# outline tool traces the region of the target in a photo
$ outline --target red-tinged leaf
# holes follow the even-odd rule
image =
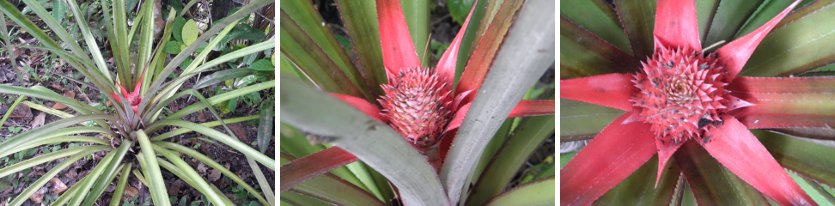
[[[122,93],[122,95],[126,98],[127,98],[131,95],[130,94],[120,83],[117,83],[117,85],[120,89]]]
[[[709,141],[699,141],[708,153],[729,170],[761,192],[776,202],[782,205],[812,205],[814,203],[783,169],[752,133],[740,122],[735,118],[725,115],[723,124],[709,131],[710,136]]]
[[[454,115],[451,121],[447,124],[447,128],[445,129],[443,133],[447,133],[460,127],[467,114],[467,113],[470,108],[472,104],[473,103],[468,103],[459,108],[458,110]]]
[[[452,111],[457,111],[462,105],[463,101],[473,92],[473,90],[469,90],[459,93],[457,93],[453,101],[452,107],[454,110]]]
[[[655,47],[691,48],[697,50],[701,50],[701,45],[699,36],[698,21],[695,2],[694,0],[662,0],[657,3],[654,29]]]
[[[719,60],[724,64],[728,72],[728,80],[733,80],[739,73],[753,53],[758,45],[769,32],[801,1],[797,0],[795,2],[765,24],[754,31],[721,47],[715,52],[719,55]]]
[[[656,184],[656,178],[653,177],[657,169],[658,163],[658,158],[653,157],[627,178],[596,201],[593,205],[670,205],[670,203],[676,201],[674,196],[677,190],[683,190],[684,178],[680,176],[681,169],[671,162],[670,166],[665,169],[660,182]]]
[[[809,127],[824,127],[835,125],[835,104],[831,103],[831,94],[835,92],[835,78],[831,77],[778,78],[772,77],[765,78],[753,77],[741,77],[734,81],[731,87],[737,96],[750,102],[755,105],[734,112],[733,115],[750,128],[786,128]]]
[[[618,109],[626,111],[631,111],[633,106],[629,99],[636,91],[631,81],[632,79],[631,75],[625,74],[616,74],[599,75],[590,77],[578,78],[566,80],[560,80],[560,98],[575,100]]]
[[[649,0],[645,1],[623,0],[614,0],[613,3],[618,17],[631,46],[635,57],[642,58],[652,55],[653,51],[653,32],[655,13],[657,1]]]
[[[437,63],[436,67],[435,67],[438,74],[441,75],[448,85],[453,85],[454,80],[455,76],[455,72],[458,56],[460,44],[464,35],[472,15],[473,11],[475,8],[474,6],[470,11],[461,27],[448,48]],[[472,4],[477,6],[477,1]]]
[[[657,186],[662,176],[664,170],[669,160],[675,153],[683,144],[681,142],[673,144],[673,143],[668,141],[664,142],[659,138],[655,138],[655,142],[658,153],[658,166],[656,179],[655,186]]]
[[[641,67],[639,60],[608,42],[601,37],[597,35],[566,18],[560,18],[560,78],[576,77],[580,77],[611,73],[628,73],[633,72]]]
[[[508,118],[529,116],[548,115],[553,115],[555,112],[555,100],[521,100],[511,111],[508,116]]]
[[[524,1],[504,1],[500,7],[495,16],[482,37],[479,39],[477,44],[468,61],[464,71],[461,76],[458,86],[455,93],[459,93],[470,90],[476,91],[480,88],[498,50],[502,43],[512,22],[516,12],[521,6]],[[470,102],[476,96],[474,92],[463,102]]]
[[[390,78],[397,75],[401,68],[412,67],[420,67],[421,65],[417,55],[417,52],[411,38],[399,0],[376,0],[382,52],[384,66],[386,67],[387,74]]]
[[[338,147],[332,147],[327,149],[293,161],[285,165],[281,166],[280,185],[280,191],[286,191],[307,180],[318,176],[338,167],[344,166],[357,160],[355,156],[344,150]]]
[[[650,125],[640,122],[621,124],[630,113],[627,113],[617,119],[603,130],[560,171],[560,196],[562,205],[588,205],[622,181],[646,162],[656,153],[653,135],[650,131]]]
[[[687,141],[674,156],[676,165],[680,167],[683,174],[687,181],[689,188],[692,192],[698,205],[768,205],[768,201],[761,193],[739,178],[731,173],[705,151],[699,144],[694,141]]]
[[[369,116],[377,120],[385,122],[385,120],[381,114],[378,107],[368,102],[361,98],[356,97],[349,95],[334,93],[328,93],[332,96],[336,98],[353,107]]]

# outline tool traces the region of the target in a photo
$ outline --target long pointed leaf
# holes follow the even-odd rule
[[[488,203],[489,206],[497,205],[512,205],[516,204],[521,205],[553,205],[557,203],[553,195],[555,192],[554,184],[556,184],[556,179],[551,178],[520,186],[497,197]]]
[[[178,152],[182,153],[195,159],[205,164],[210,167],[219,171],[226,177],[240,185],[257,199],[263,204],[269,204],[264,197],[237,175],[219,163],[213,160],[209,157],[204,155],[199,152],[187,147],[177,144],[166,142],[162,142],[158,144],[168,149]]]
[[[626,124],[621,123],[631,114],[627,113],[617,119],[602,131],[560,171],[561,204],[580,205],[589,204],[601,196],[635,171],[656,153],[656,148],[654,142],[654,136],[650,133],[648,124],[637,122]],[[625,136],[622,134],[630,134]]]
[[[482,153],[492,136],[499,128],[504,119],[495,117],[505,117],[520,100],[524,94],[546,70],[550,66],[554,64],[555,50],[553,46],[555,39],[555,17],[549,9],[555,6],[553,1],[526,1],[522,7],[501,47],[487,74],[482,88],[477,92],[484,95],[477,96],[468,114],[468,120],[463,123],[456,137],[441,169],[441,178],[444,183],[450,202],[456,204],[466,192],[466,183],[468,183]],[[467,84],[474,86],[482,83],[468,82],[466,71],[458,88],[467,88]],[[490,38],[484,36],[482,40]],[[470,61],[480,58],[474,57]],[[502,9],[510,9],[508,6]]]
[[[754,104],[737,112],[735,115],[749,128],[785,128],[808,127],[828,127],[835,124],[835,104],[831,104],[832,94],[835,90],[835,78],[830,77],[798,78],[769,78],[741,77],[734,82],[736,95]]]
[[[716,159],[732,172],[775,201],[781,204],[796,204],[807,205],[813,202],[788,175],[757,139],[747,129],[744,125],[734,118],[730,117],[725,117],[723,125],[710,130],[711,140],[706,142],[700,141],[703,147]]]
[[[151,143],[143,130],[138,130],[132,136],[136,136],[142,153],[138,160],[142,164],[141,166],[145,172],[145,176],[151,185],[149,185],[152,198],[155,205],[170,206],[170,202],[168,198],[168,194],[156,156],[156,155]]]
[[[303,182],[308,179],[321,175],[335,168],[340,167],[352,162],[356,161],[356,157],[344,150],[338,147],[332,147],[327,149],[302,158],[297,159],[281,167],[281,183],[280,190],[283,192],[288,190],[298,184]]]
[[[675,159],[676,164],[680,167],[696,202],[702,205],[764,205],[768,204],[767,200],[758,191],[729,171],[713,158],[695,142],[686,142],[676,154]]]

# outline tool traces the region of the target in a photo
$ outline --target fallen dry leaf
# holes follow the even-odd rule
[[[202,163],[199,163],[197,167],[197,171],[200,173],[206,173],[206,172],[208,169],[208,167]]]
[[[30,121],[33,116],[33,115],[29,107],[23,104],[20,104],[13,112],[10,116],[13,119],[17,119],[25,121]]]
[[[45,187],[42,187],[39,189],[29,198],[33,203],[38,204],[42,203],[43,201],[44,194],[45,194],[47,190]]]
[[[244,127],[238,124],[234,124],[232,125],[228,125],[229,127],[238,139],[243,142],[246,143],[252,142],[252,139],[247,136],[247,133]]]
[[[52,109],[61,110],[65,109],[67,106],[61,103],[55,103],[52,107]]]
[[[208,176],[210,181],[213,182],[214,182],[220,179],[221,175],[220,171],[216,169],[212,169],[210,172],[209,176]]]
[[[63,95],[63,96],[73,99],[75,98],[76,94],[75,92],[71,90],[68,90],[64,92]]]
[[[125,191],[126,198],[131,198],[137,196],[139,192],[138,189],[135,188],[131,186],[126,186]]]
[[[58,195],[62,193],[68,189],[68,187],[64,184],[63,180],[62,182],[59,178],[53,178],[49,181],[52,183],[51,194],[56,195]]]
[[[32,121],[31,123],[31,127],[33,128],[37,128],[44,125],[45,121],[45,113],[41,112],[39,112]]]

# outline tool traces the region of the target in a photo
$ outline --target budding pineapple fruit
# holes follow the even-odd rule
[[[402,69],[396,76],[389,78],[388,84],[381,86],[386,94],[378,100],[382,107],[381,115],[388,120],[391,127],[413,145],[419,148],[427,148],[437,143],[441,134],[452,116],[451,107],[452,100],[451,93],[451,85],[447,85],[436,72],[427,68],[414,67]]]
[[[708,129],[721,123],[721,116],[731,110],[751,104],[733,96],[724,87],[728,85],[724,66],[719,64],[715,54],[705,56],[701,52],[690,49],[671,49],[660,47],[652,57],[643,63],[643,70],[634,76],[633,83],[639,92],[630,100],[637,109],[637,113],[629,121],[641,121],[651,124],[651,131],[665,144],[678,144],[692,138],[702,139]]]

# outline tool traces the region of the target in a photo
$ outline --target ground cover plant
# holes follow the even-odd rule
[[[147,187],[154,205],[184,204],[181,197],[169,198],[168,187],[173,184],[163,177],[163,173],[174,176],[195,189],[210,203],[216,205],[233,205],[246,203],[235,202],[200,174],[210,169],[231,180],[238,188],[235,196],[252,197],[258,201],[253,204],[274,205],[272,189],[261,168],[274,170],[275,160],[264,153],[272,140],[272,97],[259,95],[259,91],[268,91],[276,85],[271,75],[273,66],[270,49],[275,48],[272,38],[245,36],[250,33],[238,31],[240,20],[251,18],[253,12],[273,3],[269,1],[254,1],[235,9],[224,18],[216,20],[199,35],[200,29],[187,29],[195,24],[180,17],[198,2],[191,1],[177,9],[171,7],[159,9],[154,1],[142,1],[134,13],[126,10],[127,2],[122,0],[102,1],[82,7],[75,1],[62,1],[75,24],[69,30],[77,29],[78,33],[71,33],[56,17],[65,18],[57,13],[59,7],[52,6],[52,14],[38,2],[26,0],[23,12],[15,3],[0,1],[1,19],[8,19],[40,43],[34,46],[19,46],[28,49],[44,51],[56,56],[82,75],[76,80],[97,91],[110,104],[93,106],[38,85],[30,87],[0,85],[0,93],[20,95],[4,115],[3,122],[21,102],[28,102],[28,106],[60,119],[4,138],[0,143],[0,159],[11,155],[27,157],[31,148],[50,147],[51,152],[0,167],[0,178],[27,172],[46,163],[55,161],[59,163],[41,175],[20,193],[0,200],[12,205],[20,205],[35,194],[42,194],[43,186],[49,183],[55,187],[54,177],[75,163],[92,157],[96,162],[92,167],[80,173],[78,182],[67,186],[51,204],[89,205],[96,204],[105,192],[110,194],[109,204],[134,203],[136,197],[122,201],[124,195],[137,187],[128,183],[138,180],[140,187]],[[221,144],[243,155],[258,183],[256,187],[246,182],[236,173],[198,150],[199,144],[182,144],[173,137],[192,132],[199,134],[193,139],[206,145]],[[258,138],[243,137],[248,132],[234,132],[227,124],[255,120],[259,121]],[[259,115],[237,116],[221,115],[234,111],[239,101],[264,109]],[[88,24],[89,11],[97,5],[102,11],[103,21],[95,26]],[[191,122],[183,117],[208,110],[213,121]],[[69,112],[22,100],[27,99],[65,105]],[[189,104],[175,109],[168,106],[182,98],[197,99]],[[211,86],[223,91],[207,97],[197,90]],[[236,69],[218,71],[194,81],[200,74],[231,66]],[[33,13],[46,28],[42,28],[23,13]],[[251,41],[250,45],[233,44],[229,41]],[[94,35],[95,29],[102,29],[100,35]],[[258,140],[242,143],[241,139]],[[207,168],[195,167],[195,163]],[[217,49],[221,54],[211,53]],[[6,28],[4,20],[0,26]]]
[[[554,106],[552,81],[544,80],[543,87],[531,88],[549,67],[554,65],[553,53],[554,17],[548,10],[555,5],[547,1],[477,1],[460,9],[457,4],[445,4],[452,10],[470,11],[458,13],[462,25],[446,49],[431,49],[428,28],[428,1],[379,0],[375,1],[335,1],[347,38],[347,49],[337,40],[339,36],[320,24],[325,15],[314,10],[314,5],[305,1],[281,1],[281,108],[282,134],[281,202],[290,205],[337,204],[342,205],[375,205],[398,204],[416,205],[553,204],[553,175],[554,161],[541,160],[535,168],[520,169],[527,160],[554,132]],[[430,60],[433,52],[439,54],[435,65]],[[541,116],[519,120],[514,117]]]
[[[561,165],[561,204],[576,205],[624,203],[651,204],[760,205],[774,203],[781,205],[825,205],[833,203],[833,152],[831,126],[835,121],[832,108],[835,79],[828,73],[833,53],[820,45],[833,40],[826,33],[835,28],[833,24],[818,25],[812,22],[831,18],[833,1],[780,1],[746,2],[675,0],[638,2],[568,1],[560,6],[581,9],[561,11],[561,58],[567,59],[561,70],[562,119],[561,141],[566,142],[589,141],[579,152],[566,154]]]

